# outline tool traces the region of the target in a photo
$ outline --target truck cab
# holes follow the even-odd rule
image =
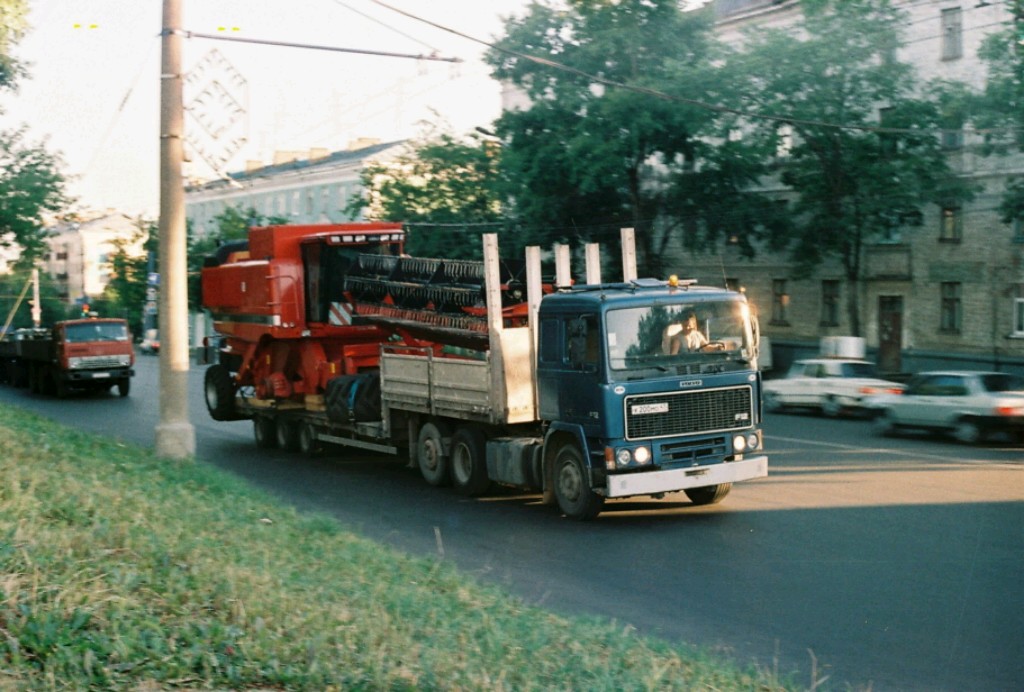
[[[549,481],[557,496],[560,490],[559,474],[579,474],[577,499],[600,505],[600,498],[684,490],[693,502],[703,504],[720,501],[734,482],[766,473],[766,458],[752,455],[762,448],[759,372],[757,368],[757,329],[743,294],[686,283],[643,280],[629,283],[577,287],[544,297],[539,310],[537,360],[538,417],[550,422],[545,447],[551,450]],[[575,470],[557,462],[557,450],[566,444],[575,444],[584,468]]]

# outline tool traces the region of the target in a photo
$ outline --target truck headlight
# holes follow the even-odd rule
[[[736,435],[733,440],[733,446],[734,452],[738,453],[742,453],[747,447],[747,438],[743,435]]]
[[[83,361],[82,357],[70,357],[68,360],[69,369],[77,369],[82,367]]]
[[[618,448],[613,450],[606,448],[606,468],[609,470],[620,469],[635,465],[644,465],[650,463],[651,459],[651,452],[649,448],[645,447],[638,447],[634,449],[628,448]]]

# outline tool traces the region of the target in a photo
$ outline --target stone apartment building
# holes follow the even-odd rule
[[[82,303],[102,295],[110,277],[110,254],[116,250],[115,241],[129,242],[129,252],[137,256],[144,255],[141,241],[137,240],[139,229],[135,220],[123,213],[110,211],[88,213],[73,221],[66,221],[47,228],[50,234],[46,241],[49,247],[42,268],[56,283],[62,299],[69,304]]]
[[[376,141],[360,140],[351,144],[348,149],[332,152],[325,149],[315,149],[308,152],[278,152],[272,163],[249,162],[244,171],[230,173],[227,178],[191,185],[186,188],[186,216],[198,236],[213,232],[216,217],[230,207],[244,210],[253,209],[264,217],[281,217],[293,224],[339,222],[355,220],[344,209],[352,198],[362,194],[360,175],[367,162],[385,159],[400,148],[402,142],[381,143]]]
[[[877,360],[881,370],[892,373],[908,373],[940,367],[1000,369],[1024,373],[1024,218],[1007,224],[1000,220],[997,208],[1008,177],[1024,175],[1024,154],[982,157],[976,136],[954,131],[944,141],[953,170],[982,188],[974,200],[960,208],[928,208],[920,226],[909,227],[864,249],[864,280],[859,284],[860,321],[869,356]],[[812,278],[797,280],[784,256],[760,255],[754,260],[743,259],[735,249],[725,244],[716,254],[691,255],[678,250],[679,274],[694,277],[704,283],[742,287],[759,310],[763,333],[771,338],[776,371],[783,369],[796,357],[817,353],[821,337],[851,335],[845,307],[849,286],[838,264],[821,266]],[[977,49],[984,36],[1005,27],[1011,18],[1005,3],[947,0],[909,0],[898,4],[909,14],[905,43],[899,50],[899,58],[913,64],[923,82],[939,76],[981,85],[985,67],[977,60]],[[724,40],[738,41],[742,30],[753,25],[779,27],[800,21],[799,0],[720,0],[714,4],[717,31]]]

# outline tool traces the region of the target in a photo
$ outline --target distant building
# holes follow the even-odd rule
[[[1007,224],[1000,219],[997,208],[1009,177],[1024,175],[1024,154],[982,157],[980,137],[957,129],[942,135],[952,171],[980,185],[983,191],[964,206],[927,208],[920,225],[901,228],[863,249],[863,279],[859,284],[860,321],[870,356],[886,371],[907,373],[935,367],[992,368],[1024,372],[1024,218]],[[794,358],[816,352],[822,337],[851,334],[845,307],[850,287],[839,264],[823,264],[813,278],[797,279],[785,255],[762,252],[753,260],[743,258],[736,247],[725,243],[711,254],[690,253],[677,246],[672,253],[678,263],[678,272],[707,283],[742,287],[759,310],[762,330],[772,341],[776,368],[784,368]],[[922,83],[937,78],[964,81],[978,88],[984,83],[985,69],[976,52],[986,35],[1004,29],[1012,19],[1006,3],[905,0],[894,3],[908,13],[904,45],[897,47],[898,58],[913,65]],[[713,7],[718,38],[739,46],[745,29],[790,27],[802,19],[798,0],[718,0]],[[786,189],[777,185],[776,192],[785,197]]]
[[[82,215],[78,220],[62,222],[48,228],[50,235],[47,239],[49,250],[44,256],[42,269],[53,279],[63,300],[70,304],[96,298],[101,295],[110,279],[110,256],[116,249],[115,241],[125,241],[129,243],[129,253],[141,257],[144,253],[141,240],[137,238],[139,230],[136,220],[120,212],[107,211]]]
[[[295,224],[339,222],[356,220],[344,210],[352,199],[363,194],[360,176],[367,163],[386,160],[400,150],[405,141],[382,143],[371,140],[357,140],[349,149],[332,152],[325,149],[314,149],[308,152],[278,152],[272,164],[264,165],[259,162],[249,162],[244,171],[229,173],[227,178],[191,185],[186,188],[186,216],[198,236],[207,235],[215,230],[215,218],[231,207],[244,211],[252,209],[264,217],[282,217]]]

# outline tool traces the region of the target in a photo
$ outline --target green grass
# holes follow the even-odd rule
[[[663,689],[780,690],[788,686],[770,671],[742,670],[700,651],[645,638],[618,623],[557,617],[465,576],[441,560],[416,559],[354,535],[332,519],[300,513],[208,465],[155,459],[151,451],[77,432],[13,408],[0,406],[0,689],[272,689],[659,690]]]

